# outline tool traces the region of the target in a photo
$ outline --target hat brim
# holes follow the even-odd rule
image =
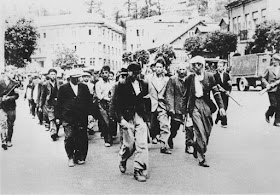
[[[79,74],[75,74],[77,75],[69,75],[69,77],[76,78],[77,77],[81,77],[83,75]]]

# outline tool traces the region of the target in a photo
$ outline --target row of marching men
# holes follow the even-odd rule
[[[205,157],[210,134],[213,125],[212,114],[217,110],[216,106],[210,98],[210,91],[212,91],[217,104],[219,108],[216,122],[221,120],[223,126],[226,127],[226,111],[227,103],[223,100],[214,75],[205,71],[205,58],[196,55],[190,62],[193,72],[186,76],[186,65],[180,65],[176,75],[169,78],[165,76],[165,62],[163,58],[158,58],[154,64],[152,74],[142,76],[141,67],[138,63],[134,62],[120,72],[117,82],[111,82],[109,78],[110,69],[107,65],[102,68],[100,74],[101,78],[96,83],[89,83],[80,80],[86,74],[78,70],[71,70],[66,81],[60,83],[56,78],[57,71],[51,68],[48,73],[49,80],[42,82],[41,89],[37,95],[38,99],[37,105],[38,113],[42,113],[48,122],[52,139],[56,141],[59,125],[63,126],[65,134],[65,148],[68,158],[68,166],[72,168],[76,164],[85,164],[88,147],[88,119],[98,118],[100,130],[105,142],[105,146],[112,146],[112,137],[116,135],[117,123],[119,124],[121,138],[120,161],[119,168],[122,173],[126,172],[126,160],[135,153],[134,162],[134,176],[137,181],[146,181],[148,174],[148,136],[153,143],[160,142],[160,153],[171,154],[173,146],[173,139],[176,135],[178,129],[183,123],[186,133],[186,153],[192,153],[199,161],[199,165],[203,167],[209,167]],[[223,78],[224,83],[225,93],[229,93],[231,89],[230,82]]]

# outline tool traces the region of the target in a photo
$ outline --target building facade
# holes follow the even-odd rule
[[[251,42],[255,31],[256,25],[266,20],[279,20],[280,16],[280,0],[235,0],[227,5],[226,8],[228,10],[229,22],[229,31],[234,33],[238,35],[238,41],[237,52],[241,54],[245,54],[245,50],[249,42]]]
[[[34,54],[32,58],[35,62],[39,63],[41,67],[48,68],[53,67],[53,61],[56,57],[57,53],[65,48],[73,50],[78,57],[78,63],[83,64],[87,67],[91,67],[95,69],[100,69],[104,65],[108,65],[115,71],[119,70],[122,66],[123,40],[122,42],[123,29],[115,24],[109,22],[102,18],[98,18],[90,14],[82,15],[77,16],[71,15],[51,16],[41,17],[36,20],[40,37],[36,53]]]

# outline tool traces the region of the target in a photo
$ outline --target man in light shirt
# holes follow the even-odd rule
[[[95,87],[96,93],[96,95],[98,99],[98,105],[100,113],[100,120],[101,134],[104,136],[105,146],[108,147],[112,146],[113,142],[112,137],[112,131],[110,125],[112,122],[109,116],[109,102],[110,102],[113,85],[113,83],[109,81],[110,67],[108,66],[103,66],[101,70],[101,76],[102,78],[97,82]]]

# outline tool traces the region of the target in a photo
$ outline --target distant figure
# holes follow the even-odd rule
[[[280,65],[279,67],[280,59],[280,55],[278,54],[274,54],[272,57],[272,66],[268,67],[264,73],[262,77],[262,81],[263,85],[265,88],[269,88],[268,95],[270,103],[270,105],[268,109],[265,114],[265,118],[268,123],[270,122],[270,118],[274,116],[275,114],[275,119],[273,125],[276,126],[280,127],[280,87],[279,85],[273,88],[271,88],[271,84],[276,81],[280,79]]]

